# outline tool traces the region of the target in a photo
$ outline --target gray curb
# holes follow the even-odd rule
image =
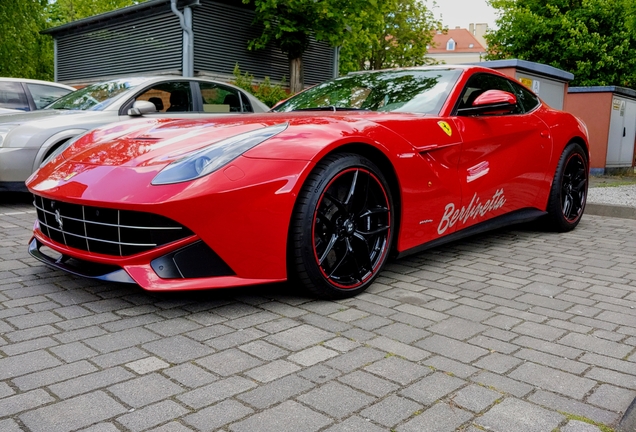
[[[619,206],[617,205],[597,204],[587,202],[585,209],[585,214],[599,216],[613,217],[627,219],[632,219],[636,220],[636,207]]]

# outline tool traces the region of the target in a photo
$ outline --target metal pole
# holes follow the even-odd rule
[[[183,42],[182,71],[182,75],[185,77],[193,77],[193,71],[194,58],[193,53],[193,41],[192,18],[192,10],[188,7],[184,7],[184,13],[181,13],[177,8],[177,0],[171,0],[171,8],[173,12],[179,19],[183,34],[182,38]]]

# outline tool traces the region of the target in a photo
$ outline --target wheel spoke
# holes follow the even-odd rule
[[[350,243],[353,261],[354,261],[357,272],[357,277],[360,282],[366,274],[372,271],[371,254],[368,243],[363,237],[354,235],[351,239]],[[354,249],[352,242],[356,244]]]
[[[349,206],[351,200],[354,195],[354,194],[356,187],[359,171],[360,170],[355,170],[351,184],[346,198],[344,201],[345,206]]]
[[[332,234],[332,235],[322,255],[319,259],[319,263],[322,267],[324,261],[332,250],[337,241],[339,237],[335,234]]]
[[[572,198],[569,194],[565,196],[564,200],[563,209],[563,213],[566,218],[570,218],[570,213],[573,199]]]

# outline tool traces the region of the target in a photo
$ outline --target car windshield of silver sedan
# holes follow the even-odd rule
[[[120,79],[103,82],[90,85],[70,93],[64,96],[46,107],[45,109],[80,110],[101,111],[109,105],[122,93],[138,86],[147,80],[139,77],[138,79]]]
[[[449,69],[434,68],[426,70],[401,70],[355,73],[329,81],[306,90],[291,98],[272,110],[277,112],[304,111],[333,111],[356,110],[410,112],[417,113],[438,114],[450,91],[461,74],[461,69]]]

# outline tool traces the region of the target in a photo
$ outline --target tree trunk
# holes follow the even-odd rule
[[[303,65],[302,56],[289,60],[290,78],[290,90],[291,94],[297,93],[303,90],[304,86]]]

